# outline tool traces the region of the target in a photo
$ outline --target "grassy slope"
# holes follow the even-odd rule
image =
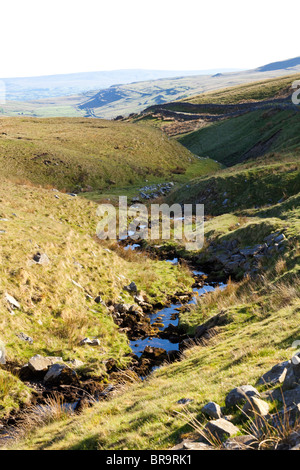
[[[3,118],[0,122],[0,154],[1,174],[17,180],[28,180],[34,183],[44,185],[51,185],[61,189],[73,190],[77,187],[91,186],[95,190],[107,190],[107,188],[143,184],[146,178],[150,181],[165,181],[174,178],[178,169],[183,173],[192,166],[202,174],[203,170],[199,167],[199,162],[183,147],[176,142],[171,141],[159,131],[147,126],[79,118],[65,119]]]
[[[300,154],[300,143],[299,139],[300,123],[300,116],[297,111],[289,110],[276,110],[267,112],[262,110],[247,113],[247,114],[211,124],[204,128],[180,138],[179,141],[192,152],[199,155],[207,156],[218,161],[227,166],[236,164],[243,160],[245,154],[261,143],[265,143],[270,139],[278,132],[277,137],[270,144],[269,151],[282,152],[286,153],[292,151],[298,155]]]
[[[92,301],[100,293],[104,301],[118,301],[120,296],[125,302],[132,303],[130,296],[123,291],[123,286],[133,281],[148,294],[150,299],[164,301],[171,291],[176,292],[180,286],[184,289],[192,282],[187,272],[178,270],[167,263],[146,260],[132,253],[127,254],[126,260],[113,251],[109,251],[94,239],[97,223],[96,211],[97,205],[91,202],[59,193],[59,199],[55,198],[52,190],[16,185],[2,178],[0,182],[0,218],[8,219],[0,222],[1,237],[0,300],[0,337],[5,342],[9,361],[21,365],[25,364],[29,358],[36,354],[61,356],[66,360],[78,358],[84,362],[86,370],[93,374],[105,373],[103,361],[111,357],[126,365],[126,354],[130,351],[125,334],[120,334],[106,308]],[[23,400],[24,388],[20,381],[1,371],[0,382],[12,381],[16,390],[14,401],[9,394],[0,395],[0,415],[8,413],[13,402],[17,407],[19,399]],[[79,340],[87,336],[94,336],[100,338],[101,346],[97,349],[78,346]],[[31,261],[37,251],[48,254],[50,265],[40,266]],[[6,291],[20,302],[21,308],[12,312],[5,299]],[[32,346],[16,336],[21,331],[35,340]],[[72,281],[80,284],[82,288],[75,285]],[[86,294],[93,298],[87,299]],[[8,385],[1,390],[7,390]]]
[[[224,406],[224,396],[234,387],[247,383],[254,384],[261,374],[275,364],[292,356],[291,344],[300,335],[299,322],[300,303],[296,293],[278,289],[271,297],[255,290],[242,298],[239,293],[237,302],[232,288],[232,293],[227,293],[227,302],[223,298],[223,303],[219,300],[219,306],[225,304],[232,323],[227,326],[220,328],[217,336],[205,347],[194,347],[186,352],[181,361],[162,368],[142,384],[134,386],[109,402],[97,404],[94,408],[85,411],[81,416],[50,424],[30,434],[25,441],[18,444],[16,448],[46,449],[165,449],[175,444],[180,438],[192,436],[192,428],[187,425],[188,417],[184,415],[184,408],[176,402],[182,398],[189,398],[194,400],[188,407],[190,413],[204,424],[205,420],[199,411],[204,404],[212,400]],[[208,315],[214,310],[207,304],[204,311]],[[237,419],[235,423],[241,426],[241,421]],[[204,315],[199,311],[199,318]]]
[[[222,104],[234,104],[252,100],[257,101],[271,99],[275,97],[280,96],[283,90],[290,87],[293,82],[300,79],[300,74],[291,75],[267,80],[263,80],[232,87],[226,88],[220,90],[208,92],[185,99],[184,102],[187,102],[195,104],[213,103]]]

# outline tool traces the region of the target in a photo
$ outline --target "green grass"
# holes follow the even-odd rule
[[[150,378],[141,384],[134,385],[107,403],[99,403],[79,416],[62,422],[57,422],[30,433],[24,441],[18,443],[15,447],[19,449],[53,449],[107,450],[168,449],[182,438],[195,436],[182,406],[176,403],[180,398],[190,398],[194,401],[188,405],[189,412],[202,423],[206,421],[200,412],[202,406],[209,401],[215,401],[223,406],[226,393],[236,386],[248,383],[255,385],[257,380],[262,374],[276,363],[290,358],[293,353],[291,346],[294,339],[300,336],[299,324],[300,306],[298,285],[295,297],[280,303],[281,290],[271,297],[265,297],[263,292],[246,295],[237,302],[231,289],[223,295],[230,298],[232,305],[228,307],[228,313],[231,323],[219,329],[218,334],[206,347],[195,347],[186,351],[181,361],[163,367]],[[206,314],[210,315],[210,308],[208,304]],[[242,423],[238,421],[237,424],[242,428]]]
[[[197,161],[186,149],[176,142],[170,140],[159,131],[147,126],[91,119],[74,118],[40,119],[20,118],[0,118],[0,160],[2,175],[19,180],[26,180],[39,185],[51,185],[61,189],[74,190],[81,187],[100,191],[122,186],[143,185],[146,179],[164,181],[172,179],[178,168],[184,173],[190,166],[194,166]]]
[[[262,110],[249,113],[223,121],[211,124],[204,128],[179,138],[179,142],[185,146],[196,155],[207,156],[218,161],[227,166],[235,165],[247,158],[252,157],[260,156],[268,151],[286,153],[291,150],[295,154],[300,155],[300,116],[298,112],[294,111],[271,110],[267,112]],[[275,136],[273,141],[268,141]],[[262,147],[265,146],[266,150]]]
[[[300,78],[300,74],[295,74],[288,76],[259,81],[222,89],[215,91],[211,91],[184,99],[184,102],[195,104],[215,103],[220,104],[234,104],[246,101],[258,101],[272,99],[280,94],[290,88],[292,83]]]
[[[8,361],[20,367],[36,354],[62,356],[64,360],[81,359],[85,365],[85,371],[94,376],[106,375],[105,361],[113,357],[122,368],[130,361],[128,340],[126,334],[119,331],[106,307],[93,301],[100,293],[103,301],[133,303],[132,298],[122,288],[134,280],[140,289],[146,292],[151,303],[166,302],[170,293],[187,289],[193,281],[187,270],[172,266],[168,263],[145,259],[134,253],[128,252],[123,255],[105,242],[101,242],[95,237],[98,220],[96,214],[97,205],[82,198],[76,198],[60,193],[57,200],[54,191],[16,184],[2,178],[0,182],[0,218],[8,219],[0,222],[1,237],[0,298],[0,336],[6,347]],[[97,348],[79,346],[80,339],[90,336],[99,338],[101,345]],[[50,260],[49,265],[39,266],[31,260],[38,251],[47,254]],[[21,308],[11,311],[4,294],[8,293],[20,302]],[[2,397],[0,416],[9,412],[11,408]],[[29,344],[16,336],[21,332],[33,338],[33,344]],[[19,380],[19,386],[22,393],[24,388]]]

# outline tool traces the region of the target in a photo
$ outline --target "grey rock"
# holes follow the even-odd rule
[[[257,449],[258,445],[258,443],[257,439],[253,436],[249,434],[250,435],[242,435],[227,439],[223,444],[223,448],[227,450],[253,450]]]
[[[137,291],[137,287],[135,283],[133,282],[131,282],[128,286],[124,286],[124,290],[128,291],[130,293],[134,293],[136,294],[138,290]]]
[[[274,243],[279,243],[284,240],[285,240],[285,236],[282,232],[281,234],[277,236],[274,240]]]
[[[251,385],[242,385],[242,386],[235,388],[229,392],[230,393],[226,396],[225,401],[226,407],[231,407],[246,401],[248,396],[249,397],[254,396],[260,397],[260,395],[258,391]]]
[[[193,399],[185,398],[183,398],[179,400],[178,399],[177,404],[183,404],[183,405],[193,402]]]
[[[201,409],[202,413],[203,413],[212,418],[217,419],[221,418],[223,417],[222,413],[221,408],[217,403],[213,402],[209,402]]]
[[[273,427],[283,431],[283,430],[290,429],[294,428],[299,421],[300,413],[300,404],[295,404],[297,405],[286,406],[281,410],[271,416],[269,420],[268,420]]]
[[[258,416],[265,417],[269,414],[269,405],[266,401],[262,400],[261,399],[254,396],[250,396],[244,405],[242,410],[244,414],[248,417]]]
[[[198,326],[195,331],[195,338],[198,339],[204,336],[210,329],[215,327],[217,326],[221,326],[226,324],[228,320],[228,316],[226,312],[225,311],[221,311],[220,313],[214,316],[209,319],[204,323]]]
[[[100,343],[99,339],[95,339],[91,340],[90,338],[84,338],[81,342],[80,340],[80,345],[84,345],[99,346],[100,344]]]
[[[206,432],[208,436],[212,436],[218,439],[222,440],[229,437],[233,436],[239,433],[239,429],[230,422],[222,418],[219,419],[210,421],[206,424],[205,429]]]
[[[67,363],[69,364],[69,365],[75,369],[79,368],[83,366],[84,366],[84,362],[80,361],[82,360],[77,359],[73,359]]]
[[[293,388],[297,386],[300,382],[299,371],[300,366],[299,365],[295,365],[292,363],[287,369],[282,386],[283,390],[288,390]]]
[[[31,371],[36,373],[41,372],[47,371],[49,366],[51,365],[51,361],[47,358],[40,355],[34,355],[28,362],[28,366]]]
[[[67,366],[63,364],[55,364],[51,366],[50,367],[46,374],[44,378],[44,382],[47,383],[56,381],[61,374],[63,370],[67,368]]]
[[[296,405],[300,403],[300,387],[299,385],[294,388],[290,390],[284,390],[280,389],[272,390],[265,392],[264,397],[266,399],[268,399],[272,401],[277,400],[283,403],[288,408]]]
[[[15,335],[17,336],[17,337],[23,341],[30,343],[28,344],[33,344],[34,340],[29,336],[22,332],[19,333]]]
[[[283,383],[284,380],[287,372],[287,370],[291,363],[291,361],[285,361],[283,362],[275,365],[272,369],[267,372],[259,379],[258,384],[261,385],[267,384],[274,385],[278,384]]]

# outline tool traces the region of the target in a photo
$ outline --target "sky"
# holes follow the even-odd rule
[[[0,67],[0,77],[19,77],[123,69],[190,70],[200,70],[226,68],[249,69],[271,62],[299,56],[300,52],[297,18],[298,12],[298,0],[287,0],[283,3],[276,0],[252,0],[248,2],[239,0],[89,0],[2,0],[0,4],[0,42],[1,46]]]

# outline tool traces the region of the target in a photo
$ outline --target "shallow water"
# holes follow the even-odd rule
[[[139,357],[141,356],[146,346],[150,346],[165,349],[167,352],[172,351],[179,351],[179,343],[173,343],[168,339],[163,339],[155,337],[149,337],[144,339],[132,341],[130,343],[131,348],[134,354],[135,354]],[[155,323],[156,321],[163,324],[163,327],[158,329],[162,331],[170,325],[178,326],[179,321],[178,316],[179,312],[178,309],[183,305],[180,303],[175,303],[168,307],[166,307],[159,311],[153,314],[149,314],[151,324]],[[194,288],[193,291],[195,294],[188,304],[196,304],[198,298],[208,292],[212,292],[217,288],[224,289],[227,285],[223,283],[211,283],[199,288]],[[173,260],[169,260],[165,261],[174,264],[178,263],[178,259],[174,258]],[[206,273],[194,270],[193,275],[203,275]]]

